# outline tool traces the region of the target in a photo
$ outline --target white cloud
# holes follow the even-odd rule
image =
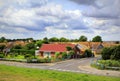
[[[72,38],[77,38],[81,35],[85,35],[90,39],[94,36],[99,35],[103,36],[106,41],[106,38],[110,37],[109,35],[113,36],[113,35],[117,36],[120,34],[119,27],[120,26],[119,21],[120,21],[119,8],[120,6],[118,6],[119,0],[112,2],[114,0],[112,0],[109,2],[106,0],[105,2],[102,0],[103,1],[94,0],[93,3],[89,2],[89,0],[82,1],[80,0],[81,4],[85,6],[83,10],[82,11],[79,9],[78,8],[70,10],[70,9],[63,8],[62,4],[56,4],[55,2],[51,2],[46,4],[47,0],[11,0],[13,1],[5,0],[0,0],[3,3],[0,3],[0,28],[0,33],[1,37],[3,35],[9,38],[31,37],[35,38],[48,37],[54,37],[52,36],[60,37],[65,36],[63,37]],[[117,37],[116,40],[120,38],[118,37]],[[79,2],[78,0],[75,1]],[[113,3],[113,5],[110,4]]]

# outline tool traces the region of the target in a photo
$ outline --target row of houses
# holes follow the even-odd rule
[[[45,57],[49,56],[50,57],[54,57],[56,52],[62,53],[63,52],[68,52],[66,48],[68,46],[72,48],[74,50],[75,54],[80,55],[84,54],[85,50],[87,49],[91,49],[91,51],[92,51],[94,55],[100,54],[102,49],[102,48],[107,47],[109,47],[119,45],[119,44],[112,43],[108,42],[69,42],[65,43],[67,42],[61,42],[63,43],[59,42],[54,43],[56,42],[49,44],[43,44],[40,49],[36,51],[36,55],[39,55],[41,57]]]
[[[84,54],[85,50],[87,49],[91,49],[92,51],[95,55],[99,53],[100,53],[101,49],[105,46],[101,45],[103,44],[99,42],[95,43],[91,43],[87,42],[88,43],[82,42],[78,43],[57,43],[47,44],[43,44],[40,49],[36,51],[36,55],[40,56],[41,57],[54,57],[56,52],[60,52],[58,53],[62,54],[62,52],[66,52],[67,54],[68,50],[67,51],[66,47],[68,47],[68,46],[72,48],[76,55],[80,55]]]
[[[41,57],[45,57],[49,56],[50,57],[54,57],[55,53],[57,52],[61,53],[64,52],[68,52],[66,48],[68,46],[72,48],[75,52],[75,54],[81,55],[79,54],[84,54],[85,50],[87,49],[91,49],[94,54],[95,55],[99,54],[101,51],[103,47],[109,47],[117,45],[119,45],[112,42],[101,42],[103,43],[99,42],[53,42],[49,44],[43,44],[38,51],[37,49],[35,53],[35,54]],[[3,50],[6,51],[8,51],[6,52],[10,51],[10,48],[15,45],[19,45],[23,46],[27,43],[25,43],[21,41],[16,41],[13,43],[14,42],[10,42],[6,44],[7,48]]]

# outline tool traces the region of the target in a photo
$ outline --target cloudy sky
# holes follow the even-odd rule
[[[107,41],[108,40],[120,40],[120,0],[0,0],[0,37],[4,36],[4,37],[13,39],[20,38],[27,38],[31,37],[35,39],[40,39],[46,37],[50,38],[51,37],[64,37],[72,39],[77,38],[78,38],[82,35],[84,35],[88,37],[88,40],[91,40],[94,36],[98,35],[102,36],[102,39]]]

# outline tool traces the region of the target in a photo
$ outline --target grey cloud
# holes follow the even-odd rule
[[[69,0],[75,2],[81,5],[88,5],[95,4],[95,1],[97,0]]]

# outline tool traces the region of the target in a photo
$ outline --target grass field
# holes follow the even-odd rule
[[[120,78],[113,77],[99,76],[94,75],[82,74],[78,73],[66,72],[53,71],[47,70],[34,69],[28,68],[24,68],[12,66],[0,65],[0,81],[120,81]]]

